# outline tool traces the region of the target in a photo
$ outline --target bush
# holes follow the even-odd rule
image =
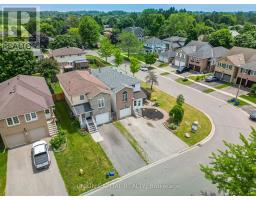
[[[59,130],[58,134],[52,138],[51,137],[50,143],[51,145],[54,150],[57,150],[66,142],[65,133],[63,130]]]
[[[250,90],[250,95],[256,96],[256,84],[253,84]]]
[[[178,105],[176,105],[170,110],[169,115],[171,122],[175,123],[175,124],[179,125],[183,118],[184,114],[184,110],[181,106],[177,104]]]
[[[173,123],[169,123],[171,124],[168,124],[168,128],[172,130],[176,130],[177,129],[177,125]]]
[[[180,96],[179,94],[176,100],[176,103],[181,106],[184,104],[185,100],[183,96],[183,95],[180,94]]]

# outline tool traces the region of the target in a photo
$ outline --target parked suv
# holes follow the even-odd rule
[[[187,66],[181,66],[175,71],[179,74],[189,71],[191,68]]]
[[[47,168],[50,166],[50,158],[49,154],[48,147],[47,143],[45,141],[41,140],[41,141],[36,142],[32,144],[32,153],[33,163],[36,169]]]

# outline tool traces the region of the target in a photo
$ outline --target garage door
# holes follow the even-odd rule
[[[222,75],[223,74],[219,72],[215,72],[214,76],[215,75],[218,79],[221,79]]]
[[[22,133],[18,133],[20,134],[16,134],[8,136],[5,137],[7,144],[8,148],[11,148],[26,144],[26,139],[24,134]]]
[[[40,140],[48,136],[48,135],[45,128],[44,127],[40,128],[34,129],[30,131],[29,132],[31,142],[39,141]]]
[[[96,124],[98,125],[106,123],[110,121],[110,114],[108,111],[107,113],[103,113],[103,114],[96,115],[95,120],[96,118]]]
[[[185,62],[180,61],[176,60],[175,61],[175,66],[179,66],[177,67],[181,66],[185,66]]]
[[[231,76],[231,75],[224,74],[222,79],[224,80],[222,81],[230,82]]]
[[[120,118],[125,118],[123,117],[131,116],[131,107],[123,109],[120,110]]]

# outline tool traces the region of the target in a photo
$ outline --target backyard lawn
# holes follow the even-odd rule
[[[115,178],[117,178],[118,174],[104,152],[101,148],[99,144],[95,143],[89,134],[81,135],[79,127],[76,121],[70,118],[70,111],[68,106],[64,101],[60,101],[55,103],[56,109],[56,115],[58,119],[58,126],[67,132],[67,148],[63,151],[55,154],[56,159],[61,173],[65,183],[69,195],[78,195],[82,193],[92,189],[105,183],[113,179],[114,178],[106,178],[106,173],[110,171],[115,171]],[[84,175],[80,175],[80,168],[84,171]]]
[[[90,62],[89,63],[90,68],[96,69],[100,67],[110,66],[112,65],[101,58],[97,56],[91,55],[86,55],[86,59]]]
[[[7,162],[7,152],[4,152],[4,147],[1,137],[0,138],[0,178],[1,176],[0,181],[0,196],[4,196],[5,194],[6,178]]]
[[[211,123],[207,116],[203,113],[195,108],[187,104],[184,104],[184,116],[183,120],[177,130],[173,131],[178,137],[190,146],[194,144],[195,144],[203,139],[208,136],[211,131]],[[159,107],[163,109],[167,112],[169,112],[172,107],[176,104],[176,98],[171,96],[155,87],[154,87],[153,91],[151,95],[151,99],[157,99],[158,104],[159,102]],[[197,132],[192,134],[191,129],[192,124],[194,121],[198,121],[200,126]],[[145,90],[150,90],[150,86],[146,84],[143,81],[142,86],[142,88],[147,89]],[[187,138],[183,135],[186,133],[190,133],[191,137]]]
[[[60,86],[59,82],[55,82],[57,83],[51,83],[51,87],[53,90],[54,94],[59,94],[63,92],[61,87]]]

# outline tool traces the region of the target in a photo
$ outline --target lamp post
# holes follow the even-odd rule
[[[241,76],[238,88],[235,99],[236,102],[240,91],[241,86],[244,75],[243,69],[241,67],[241,70],[242,76]],[[240,67],[240,66],[239,65],[239,67]]]

